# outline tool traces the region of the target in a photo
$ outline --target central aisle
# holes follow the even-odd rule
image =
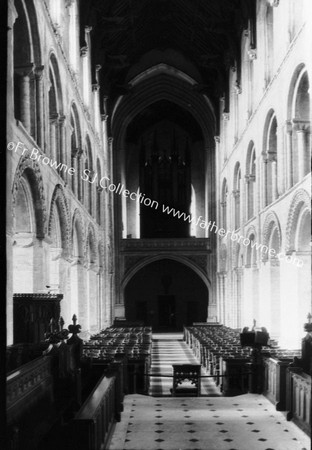
[[[202,390],[205,396],[197,397],[169,397],[172,384],[172,378],[153,377],[151,384],[151,394],[157,398],[135,394],[126,396],[124,400],[124,410],[120,421],[117,425],[108,450],[267,450],[308,450],[310,446],[310,438],[291,422],[287,421],[282,413],[275,410],[274,406],[262,395],[254,394],[248,394],[232,397],[222,397],[210,379],[203,379]],[[182,334],[153,334],[152,373],[172,374],[172,363],[198,363],[192,352],[182,340]],[[207,393],[211,391],[212,398],[208,398]]]
[[[182,333],[153,333],[152,360],[151,369],[150,373],[164,375],[157,377],[153,376],[150,380],[150,389],[149,394],[153,396],[171,396],[170,390],[172,387],[173,382],[172,375],[173,373],[172,364],[199,364],[199,362],[194,355],[192,351],[183,340],[183,336]],[[201,392],[202,396],[219,396],[220,392],[211,378],[202,378],[201,385]],[[202,376],[208,375],[202,368],[202,370]]]

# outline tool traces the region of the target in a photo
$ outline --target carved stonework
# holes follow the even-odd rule
[[[272,7],[277,7],[279,4],[279,0],[268,0],[269,5]]]
[[[272,232],[276,229],[278,234],[279,242],[278,246],[279,247],[274,250],[279,251],[281,243],[281,230],[279,222],[277,215],[273,212],[271,210],[266,217],[263,227],[263,245],[269,247],[270,238],[272,234]],[[268,258],[268,252],[264,253],[263,252],[262,260],[267,262]]]
[[[250,48],[248,51],[248,55],[250,60],[255,60],[257,57],[257,53],[256,49],[254,49]]]
[[[24,174],[25,170],[29,171],[29,176],[25,177],[29,183],[34,199],[34,203],[37,237],[41,239],[44,238],[46,231],[47,214],[46,209],[46,203],[44,191],[44,186],[42,177],[38,163],[27,155],[26,156],[22,156],[15,173],[12,190],[12,208],[13,222],[15,218],[15,210],[17,193],[20,186],[20,181]]]
[[[208,266],[207,256],[203,255],[199,255],[197,256],[187,256],[187,260],[188,259],[192,261],[200,268],[206,273],[208,273],[208,269],[207,264]]]
[[[124,273],[126,273],[131,269],[138,263],[144,259],[140,256],[125,256],[124,259]]]
[[[290,207],[287,221],[286,232],[286,252],[291,252],[295,250],[295,244],[294,244],[296,229],[298,222],[299,215],[303,207],[304,208],[311,209],[310,204],[311,199],[307,191],[301,188],[295,193]]]
[[[78,236],[78,241],[80,238],[81,242],[81,246],[84,250],[85,248],[85,235],[84,230],[85,230],[83,218],[81,213],[79,209],[77,208],[76,208],[73,215],[72,224],[71,236],[73,237],[73,232],[75,225],[76,221],[77,222],[79,231],[80,232],[80,236]],[[73,253],[73,241],[71,241],[71,253]]]
[[[65,194],[61,185],[57,185],[52,196],[50,208],[50,214],[48,228],[48,235],[51,236],[53,219],[54,219],[55,209],[58,207],[61,231],[62,233],[62,248],[68,252],[70,248],[70,217],[68,205],[67,200]]]
[[[97,249],[97,238],[95,230],[92,224],[90,222],[88,226],[87,237],[85,242],[85,246],[84,253],[86,262],[87,261],[91,261],[95,262],[96,261]],[[89,245],[91,250],[91,256],[89,253]]]

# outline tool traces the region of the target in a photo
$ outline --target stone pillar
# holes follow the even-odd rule
[[[98,290],[96,273],[98,272],[98,267],[93,263],[89,263],[87,267],[88,288],[89,310],[88,314],[89,318],[89,329],[91,333],[98,332],[99,305]]]
[[[74,173],[71,178],[71,187],[73,192],[77,197],[77,184],[78,176],[77,169],[78,171],[77,156],[77,151],[73,150],[75,151],[72,150],[71,157],[71,162],[72,166],[75,170]]]
[[[59,158],[58,163],[60,162],[67,165],[69,167],[71,166],[70,165],[67,160],[66,155],[66,149],[65,128],[65,122],[66,118],[64,115],[60,116],[58,121],[59,125],[59,141],[58,146],[59,144]],[[68,180],[68,176],[67,171],[61,170],[60,175],[67,183]]]
[[[286,187],[287,191],[293,184],[293,170],[292,149],[292,127],[290,122],[286,120],[285,124],[286,136]]]
[[[49,153],[52,159],[57,161],[57,163],[59,162],[57,156],[56,147],[57,149],[57,136],[58,120],[59,116],[58,114],[54,114],[50,116],[50,146]]]
[[[38,292],[45,289],[48,282],[49,253],[51,241],[48,237],[41,239],[36,239],[34,242],[34,248],[33,271],[33,292]]]
[[[219,290],[218,288],[219,294],[219,309],[218,307],[219,313],[219,317],[218,319],[220,323],[224,324],[225,322],[225,303],[226,285],[225,287],[226,273],[224,272],[218,272],[217,276],[218,278]]]
[[[296,131],[297,135],[297,142],[298,164],[298,181],[302,180],[302,179],[306,174],[307,173],[306,168],[306,159],[307,161],[306,152],[307,154],[306,147],[306,130],[302,127],[301,127]]]
[[[14,114],[14,36],[13,29],[15,21],[18,16],[16,9],[14,5],[14,0],[8,0],[8,18],[7,27],[8,31],[7,38],[7,75],[7,122],[8,124],[12,123]]]
[[[241,220],[240,195],[240,191],[238,190],[233,190],[234,206],[234,223],[235,229],[241,228],[240,227]]]
[[[81,258],[79,258],[77,262],[78,286],[78,300],[79,320],[82,327],[82,332],[89,332],[89,303],[88,286],[88,282],[87,271],[88,263]]]
[[[264,156],[263,155],[262,164],[262,208],[266,207],[268,198],[267,197],[267,188],[268,190],[267,184],[268,180],[267,179],[267,167],[268,161],[266,157]]]
[[[244,272],[242,267],[238,268],[237,269],[237,327],[241,327],[243,326],[242,321],[242,306],[243,280],[243,276]]]
[[[31,125],[30,90],[30,78],[32,74],[33,70],[33,64],[29,64],[29,65],[21,67],[15,68],[15,71],[19,74],[20,78],[20,107],[21,105],[20,117],[21,121],[28,132],[31,133]]]
[[[37,131],[36,136],[38,146],[44,151],[44,125],[43,102],[43,72],[44,66],[39,66],[35,68],[36,97],[36,108],[37,114],[36,127]]]
[[[278,198],[277,183],[277,163],[276,159],[272,159],[270,162],[271,166],[272,184],[272,201],[274,201]]]
[[[14,122],[14,39],[13,26],[18,15],[14,5],[14,0],[8,0],[7,43],[7,111],[7,140],[13,140],[12,126]],[[6,291],[7,299],[6,318],[7,322],[7,345],[13,344],[13,262],[13,234],[12,211],[12,195],[7,195],[6,208],[6,216],[7,220],[6,227],[6,251],[7,273]],[[12,187],[12,178],[13,174],[12,167],[12,159],[8,154],[7,161],[6,186],[8,192],[10,192]]]
[[[243,223],[244,223],[249,220],[250,217],[252,217],[251,208],[251,202],[250,193],[251,195],[250,188],[250,175],[245,175],[245,189],[246,197],[244,212],[245,217],[242,218]]]

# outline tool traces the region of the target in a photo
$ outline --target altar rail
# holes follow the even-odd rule
[[[101,450],[106,449],[112,434],[113,426],[116,420],[116,414],[118,414],[118,397],[117,390],[118,384],[117,379],[117,375],[113,375],[109,377],[103,375],[100,380],[84,403],[74,419],[73,424],[74,449],[79,450]]]
[[[286,397],[287,419],[292,420],[310,436],[311,436],[311,425],[312,427],[311,418],[311,376],[303,372],[302,368],[292,367],[288,367],[286,374],[286,384],[287,388]]]

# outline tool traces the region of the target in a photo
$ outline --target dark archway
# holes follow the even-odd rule
[[[203,281],[192,269],[181,263],[168,259],[163,259],[149,264],[136,273],[130,280],[125,289],[125,311],[126,319],[130,321],[142,321],[146,324],[152,325],[154,331],[182,330],[184,325],[190,325],[194,322],[205,322],[207,318],[208,300],[209,296],[208,289]]]

